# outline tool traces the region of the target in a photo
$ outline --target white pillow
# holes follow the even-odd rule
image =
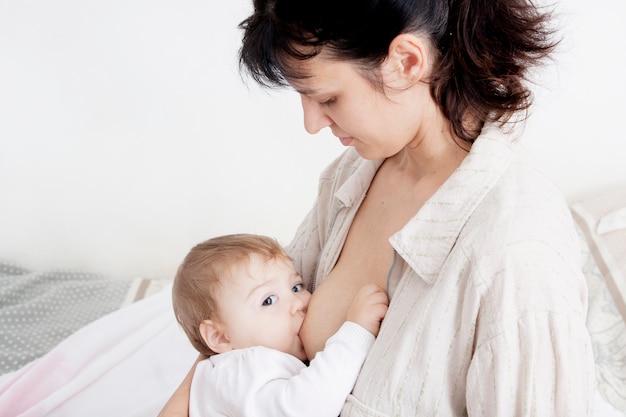
[[[589,289],[589,308],[587,322],[592,341],[596,364],[597,388],[601,395],[618,410],[626,411],[626,187],[573,205],[571,210],[578,227],[582,243],[583,267]]]

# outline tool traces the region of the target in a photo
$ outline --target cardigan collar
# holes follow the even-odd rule
[[[505,133],[495,125],[486,125],[462,163],[407,223],[404,227],[391,236],[389,240],[393,248],[422,279],[430,284],[434,283],[445,261],[452,250],[464,226],[475,209],[495,185],[513,161],[515,156],[516,140],[514,135]],[[341,176],[346,180],[334,194],[341,207],[352,209],[348,212],[353,216],[362,202],[375,175],[384,160],[366,160],[359,157],[355,150],[351,148],[345,157],[351,161],[342,168]]]
[[[515,153],[514,138],[493,126],[486,126],[479,137],[475,141],[469,153],[461,164],[401,230],[390,237],[390,243],[395,250],[420,277],[430,284],[434,283],[446,259],[452,250],[465,224],[478,205],[495,185],[513,161]]]

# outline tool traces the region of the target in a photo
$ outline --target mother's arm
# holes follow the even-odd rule
[[[191,384],[197,363],[201,360],[206,359],[206,356],[200,355],[180,385],[166,403],[160,412],[157,417],[189,417],[189,408]]]

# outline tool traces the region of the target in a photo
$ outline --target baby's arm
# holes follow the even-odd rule
[[[388,300],[386,294],[376,285],[369,285],[359,290],[349,310],[347,320],[338,331],[327,342],[323,351],[319,352],[311,362],[309,367],[305,368],[298,374],[288,379],[278,379],[268,382],[254,396],[259,403],[254,407],[258,410],[266,409],[262,415],[285,416],[337,417],[355,383],[363,363],[378,333],[381,321],[387,310]]]

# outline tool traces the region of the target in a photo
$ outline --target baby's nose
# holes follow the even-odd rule
[[[293,309],[293,314],[300,313],[306,314],[308,307],[308,302],[297,297],[293,304],[292,311]]]

